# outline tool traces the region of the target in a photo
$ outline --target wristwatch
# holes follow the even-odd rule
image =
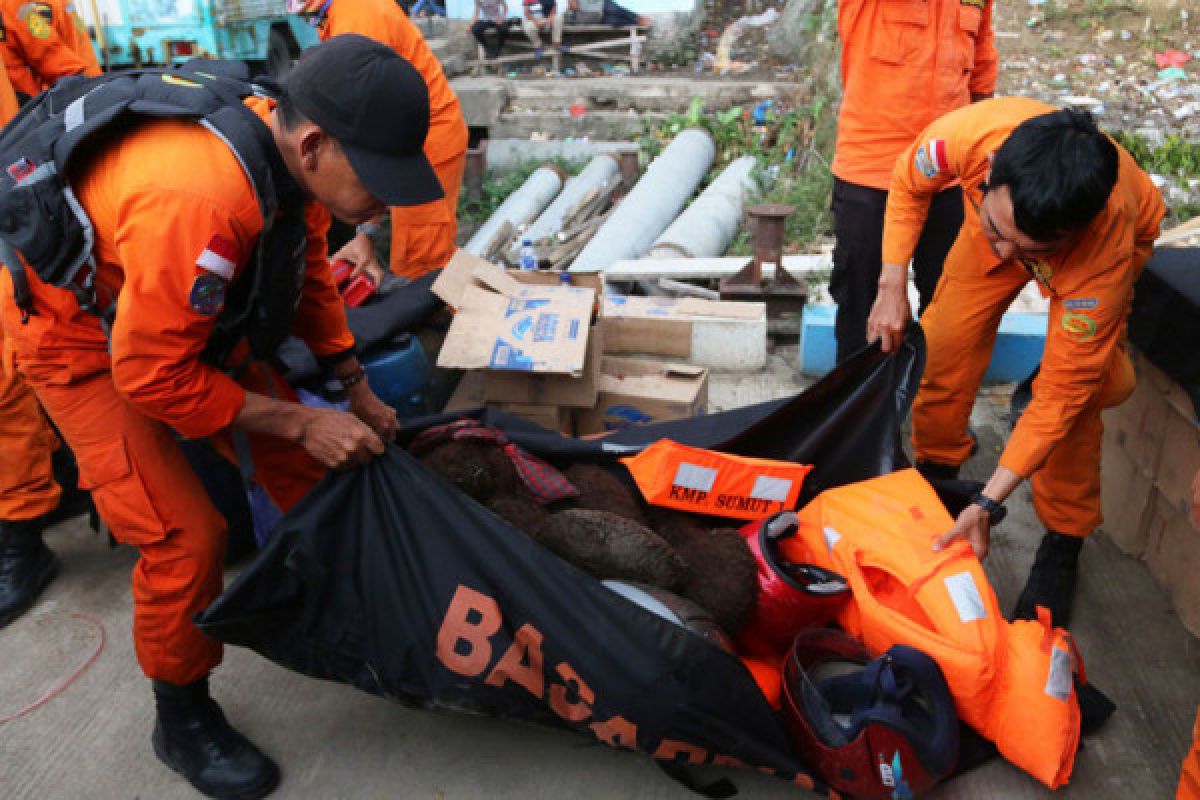
[[[980,507],[987,512],[989,519],[989,524],[993,526],[997,525],[1006,517],[1007,511],[1006,507],[1000,503],[988,497],[981,492],[977,492],[971,499],[971,504],[976,505]]]

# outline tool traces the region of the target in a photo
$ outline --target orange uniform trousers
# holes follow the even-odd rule
[[[1194,730],[1192,748],[1186,756],[1183,762],[1182,771],[1176,797],[1176,800],[1200,800],[1200,712],[1198,715]]]
[[[134,640],[138,661],[148,678],[184,685],[209,673],[221,661],[222,644],[203,635],[192,623],[192,616],[207,607],[221,592],[226,525],[181,451],[169,426],[143,415],[119,394],[109,373],[63,379],[67,369],[53,363],[23,363],[19,364],[79,462],[81,488],[89,489],[100,515],[118,541],[137,547],[141,556],[133,570]],[[249,440],[258,482],[282,510],[290,509],[325,472],[300,446],[272,438],[250,436]],[[295,396],[281,378],[259,363],[252,363],[238,381],[249,390],[294,400]],[[213,443],[228,459],[234,455],[228,432],[215,437]]]
[[[391,209],[392,236],[390,254],[390,267],[392,272],[403,277],[416,278],[443,267],[449,262],[456,249],[458,200],[465,170],[466,154],[462,152],[450,159],[434,166],[445,195],[442,199],[420,206]]]
[[[52,455],[59,445],[58,437],[46,420],[33,393],[15,369],[11,352],[5,352],[3,332],[0,328],[0,520],[15,521],[35,519],[52,511],[57,507],[61,492],[52,471]]]
[[[971,243],[961,236],[947,258],[945,268],[931,303],[920,320],[927,340],[927,364],[913,408],[913,444],[917,460],[958,466],[968,459],[973,443],[966,430],[978,388],[989,363],[1002,315],[1032,276],[1022,267],[1013,263],[985,271],[971,252]],[[1101,410],[1124,402],[1136,384],[1132,366],[1122,347],[1116,349],[1106,368],[1103,386],[1091,404],[1081,412],[1065,437],[1058,442],[1041,468],[1030,475],[1036,514],[1051,531],[1086,538],[1102,521],[1100,490],[1100,462],[1102,433]]]

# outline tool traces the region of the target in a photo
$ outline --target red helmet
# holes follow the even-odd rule
[[[845,633],[830,628],[799,633],[785,664],[781,698],[784,716],[796,748],[816,774],[845,797],[861,800],[910,800],[924,794],[952,771],[958,756],[959,728],[952,698],[941,670],[929,656],[905,645],[897,645],[873,661],[863,646]]]
[[[804,629],[824,627],[833,621],[841,607],[850,598],[850,589],[844,578],[836,573],[809,563],[795,563],[782,557],[779,548],[779,541],[796,535],[798,528],[797,516],[791,512],[784,512],[769,519],[746,526],[741,532],[758,562],[759,593],[754,611],[738,637],[739,652],[762,658],[782,658],[797,633]]]

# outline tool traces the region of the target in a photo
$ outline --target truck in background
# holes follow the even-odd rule
[[[92,32],[102,66],[107,69],[170,65],[197,57],[210,57],[247,61],[255,68],[277,77],[282,76],[302,50],[318,41],[316,31],[296,16],[287,14],[285,0],[76,0],[77,8]]]

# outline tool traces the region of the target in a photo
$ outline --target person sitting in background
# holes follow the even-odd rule
[[[541,37],[541,32],[550,31],[553,45],[561,48],[563,24],[563,15],[557,13],[556,0],[523,0],[524,16],[522,20],[522,28],[540,56],[543,48]]]
[[[475,0],[475,9],[470,26],[470,31],[478,43],[481,58],[494,59],[499,57],[507,36],[507,26],[508,8],[506,0]]]

